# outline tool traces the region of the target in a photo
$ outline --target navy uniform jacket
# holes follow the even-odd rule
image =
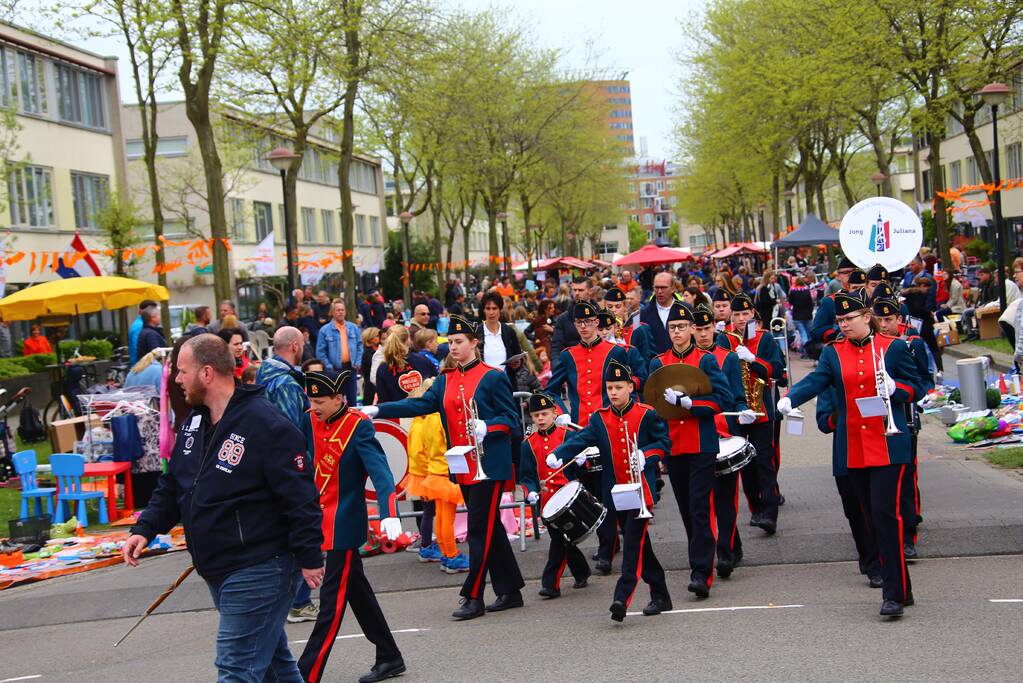
[[[377,440],[373,424],[365,415],[351,408],[345,408],[324,421],[313,418],[315,459],[314,478],[323,514],[323,550],[342,550],[359,548],[366,540],[368,521],[365,494],[365,484],[368,476],[372,480],[376,494],[381,518],[397,517],[395,486],[385,453]]]
[[[626,343],[625,345],[618,344],[627,351],[628,366],[632,371],[634,379],[636,382],[636,391],[641,393],[644,385],[649,374],[648,361],[637,348]]]
[[[512,394],[512,389],[506,373],[476,359],[463,367],[444,370],[422,396],[380,405],[378,417],[385,418],[413,417],[439,412],[446,433],[448,447],[469,445],[467,430],[473,429],[472,425],[467,425],[463,407],[462,395],[466,402],[475,399],[479,418],[487,423],[487,433],[483,442],[483,463],[485,474],[491,480],[508,481],[513,477],[512,441],[520,437],[521,423],[519,408]],[[475,459],[468,456],[470,473],[455,475],[456,482],[465,485],[472,484],[475,473]]]
[[[554,397],[563,411],[570,414],[573,422],[584,425],[592,413],[608,403],[603,379],[604,371],[609,360],[616,360],[624,365],[628,365],[628,351],[623,347],[598,337],[594,342],[588,345],[582,342],[562,351],[559,362],[547,384],[545,391]],[[561,399],[562,389],[567,386],[570,406],[566,407]]]
[[[774,420],[776,410],[772,395],[771,380],[781,380],[785,374],[785,364],[781,349],[773,336],[758,325],[757,330],[753,338],[746,341],[745,346],[757,357],[750,364],[750,371],[753,376],[761,378],[765,383],[763,394],[764,410],[766,416],[756,418],[755,424],[759,424]],[[731,325],[725,329],[733,334],[722,333],[718,335],[717,344],[722,348],[733,352],[740,344]]]
[[[916,335],[913,329],[909,328],[910,334],[903,338],[909,346],[920,381],[922,394],[918,400],[934,389],[933,377],[930,372],[928,350],[922,338]],[[914,419],[914,430],[918,432],[922,426],[919,411],[912,410],[910,412]]]
[[[640,322],[622,328],[622,335],[626,343],[637,349],[639,353],[647,364],[656,355],[653,349],[653,344],[651,336],[650,327],[645,323]]]
[[[908,347],[904,340],[877,334],[858,341],[843,339],[824,347],[817,368],[792,388],[788,396],[795,407],[822,393],[829,387],[836,389],[834,454],[850,468],[857,468],[909,463],[911,458],[910,434],[906,422],[906,404],[921,397],[921,383]],[[899,434],[885,435],[884,417],[862,417],[855,402],[856,398],[877,396],[871,340],[878,353],[883,353],[887,371],[896,383],[896,389],[891,398],[893,415]]]
[[[748,410],[744,389],[742,383],[741,369],[738,356],[734,353],[716,345],[705,350],[714,354],[719,366],[727,381],[732,398],[731,406],[722,406],[723,410],[729,412]],[[738,425],[736,416],[725,417],[729,433],[736,434]]]
[[[615,484],[631,482],[629,461],[630,455],[626,438],[627,431],[629,440],[634,440],[638,448],[647,457],[647,471],[670,451],[671,446],[666,425],[650,406],[630,400],[621,410],[606,405],[594,413],[585,427],[570,434],[561,446],[554,450],[555,457],[565,462],[589,446],[598,446],[602,468],[602,493],[605,504],[612,507],[611,489]],[[647,506],[653,505],[648,477],[644,475],[642,479]]]
[[[816,407],[816,420],[819,430],[825,434],[834,434],[837,428],[836,395],[833,387],[829,387],[817,396]],[[834,446],[838,438],[833,438],[832,456],[833,476],[847,476],[848,472],[845,460],[842,456],[842,452]]]
[[[301,567],[311,569],[322,566],[321,513],[306,450],[306,438],[265,396],[261,386],[238,385],[217,425],[211,425],[208,408],[202,407],[192,410],[178,434],[170,462],[148,504],[130,531],[151,540],[156,534],[168,532],[179,521],[183,524],[188,548],[197,572],[205,578],[219,577],[290,552],[294,554]]]
[[[691,396],[693,403],[690,410],[691,416],[680,420],[668,420],[668,426],[671,444],[670,455],[705,453],[719,453],[719,441],[714,416],[732,406],[733,400],[728,381],[722,372],[713,353],[699,349],[695,344],[690,343],[690,347],[680,354],[672,348],[652,360],[650,366],[651,373],[655,372],[663,366],[680,363],[696,367],[704,372],[711,381],[711,393],[698,396]]]
[[[542,507],[554,493],[568,482],[568,475],[577,469],[575,465],[570,465],[561,472],[552,476],[553,469],[548,467],[546,463],[547,456],[563,443],[568,431],[563,427],[554,425],[547,430],[535,430],[522,444],[518,475],[519,481],[528,491],[540,494],[540,503]],[[549,477],[549,481],[541,487],[541,481]]]
[[[839,332],[835,319],[835,312],[834,293],[823,298],[820,302],[811,323],[810,332],[810,341],[818,343],[827,343],[835,340]]]

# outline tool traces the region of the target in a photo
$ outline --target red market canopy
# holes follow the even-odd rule
[[[592,264],[570,256],[565,256],[542,260],[536,267],[536,270],[551,270],[574,269],[591,270],[596,267]]]
[[[692,259],[692,255],[686,251],[667,247],[661,247],[650,244],[614,261],[614,266],[639,265],[654,265],[679,262]]]
[[[743,254],[762,254],[768,252],[768,248],[761,243],[753,242],[743,242],[739,243],[734,243],[712,253],[711,257],[717,259],[726,258],[734,255]]]
[[[612,263],[599,259],[594,258],[589,260],[590,263],[597,267],[602,268],[606,268],[612,266]]]

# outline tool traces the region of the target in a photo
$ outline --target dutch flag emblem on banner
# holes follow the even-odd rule
[[[101,270],[87,249],[79,234],[76,233],[67,252],[77,254],[76,258],[72,259],[73,264],[69,265],[65,255],[59,258],[57,269],[57,273],[63,278],[98,276],[102,275]]]

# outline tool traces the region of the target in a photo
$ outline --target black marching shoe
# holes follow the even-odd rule
[[[903,604],[892,600],[885,600],[880,609],[880,616],[884,617],[897,618],[902,617],[904,612],[903,608]]]
[[[687,591],[694,593],[699,598],[704,599],[709,597],[709,588],[705,579],[695,577],[691,579]]]
[[[918,559],[919,555],[914,543],[912,542],[906,542],[904,545],[904,555],[906,560],[911,561]]]
[[[652,597],[649,603],[641,612],[646,616],[658,615],[665,611],[670,611],[673,606],[670,598],[658,598]]]
[[[538,591],[538,595],[546,599],[550,599],[557,598],[561,596],[561,590],[554,588],[543,587]]]
[[[573,589],[581,589],[587,587],[588,583],[589,576],[580,579],[576,579],[573,585]]]
[[[726,561],[721,561],[719,560],[717,564],[717,573],[719,578],[726,579],[730,577],[734,571],[734,567],[733,563]]]
[[[626,615],[626,604],[620,601],[614,601],[611,605],[609,609],[611,615],[611,619],[617,622],[623,622]]]
[[[753,513],[750,518],[749,522],[749,526],[754,527],[758,527],[762,521],[762,515],[758,513]]]
[[[406,672],[406,666],[403,659],[399,659],[388,662],[379,663],[373,666],[370,672],[359,678],[359,683],[372,683],[390,678],[399,676]]]
[[[868,582],[870,587],[875,589],[879,589],[883,587],[883,580],[881,576],[876,575],[868,576]]]
[[[780,506],[784,506],[786,502],[785,496],[783,495],[779,495],[778,505]]]
[[[458,620],[468,620],[483,616],[486,612],[482,599],[473,599],[463,598],[460,607],[452,613],[452,617]]]
[[[868,564],[862,559],[858,561],[859,573],[863,575],[868,575]]]
[[[777,526],[775,521],[766,516],[761,516],[757,518],[757,523],[753,525],[761,529],[769,536],[775,535]]]
[[[498,596],[495,601],[486,607],[486,612],[499,612],[507,609],[523,607],[524,604],[521,592],[517,590],[514,592]]]
[[[611,563],[605,560],[598,560],[595,565],[595,569],[596,573],[606,576],[611,574],[612,570]]]
[[[599,551],[595,551],[592,555],[590,559],[593,561],[597,561],[600,559],[599,556]]]
[[[742,549],[740,548],[733,551],[733,566],[738,567],[741,563],[743,559],[744,555]]]

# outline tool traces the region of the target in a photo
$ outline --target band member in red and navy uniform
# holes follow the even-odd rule
[[[443,371],[424,395],[378,406],[367,406],[360,409],[371,417],[398,418],[439,413],[446,433],[449,448],[470,445],[470,433],[482,447],[483,454],[472,453],[466,456],[470,472],[455,475],[455,480],[461,487],[467,510],[467,535],[470,553],[470,569],[461,591],[462,603],[452,616],[460,621],[523,605],[521,589],[525,586],[514,553],[500,521],[500,499],[506,483],[514,482],[512,447],[513,440],[520,437],[521,424],[519,411],[507,374],[500,369],[484,364],[478,357],[478,328],[462,316],[452,315],[449,322],[448,353],[457,366]],[[488,571],[498,598],[484,609],[483,596]],[[481,457],[485,478],[476,481],[477,457]],[[473,422],[465,411],[474,404],[478,418]]]
[[[744,488],[753,510],[750,525],[761,528],[769,535],[774,534],[777,527],[779,496],[775,463],[774,422],[776,416],[769,383],[784,376],[785,366],[781,350],[773,336],[759,325],[750,335],[751,323],[755,318],[753,302],[746,294],[738,294],[730,303],[732,323],[718,337],[717,344],[723,348],[735,352],[740,362],[747,364],[752,382],[763,382],[762,407],[749,405],[753,399],[748,393],[745,400],[751,409],[763,411],[753,423],[739,426],[739,434],[746,437],[755,448],[756,454],[753,465],[740,469]]]
[[[372,421],[346,404],[345,383],[352,380],[350,370],[338,372],[310,372],[305,375],[305,388],[311,404],[314,450],[314,481],[319,493],[326,560],[326,574],[320,590],[320,608],[315,625],[299,661],[299,668],[304,680],[314,683],[323,679],[328,659],[337,637],[345,609],[349,604],[366,638],[376,646],[376,661],[370,672],[359,679],[361,683],[384,680],[405,673],[406,666],[363,569],[359,548],[365,542],[368,525],[365,491],[367,477],[373,482],[381,512],[380,530],[393,541],[403,532],[397,514],[394,481],[384,452],[376,438]]]
[[[907,418],[911,439],[912,457],[905,470],[901,488],[902,501],[901,508],[904,521],[904,551],[906,558],[912,560],[917,558],[916,539],[917,528],[921,520],[917,452],[918,444],[918,436],[921,426],[920,416],[915,403],[907,403]],[[902,338],[909,346],[921,385],[922,397],[932,390],[934,386],[930,369],[926,344],[916,331],[900,321],[900,312],[897,303],[893,300],[878,299],[874,301],[872,309],[881,333],[890,336]]]
[[[869,513],[862,507],[849,478],[845,459],[833,438],[832,458],[833,474],[842,505],[844,514],[847,519],[857,552],[860,573],[868,577],[868,583],[871,588],[881,588],[883,584],[880,567],[880,559],[870,522]],[[816,420],[820,431],[825,434],[835,434],[838,416],[835,405],[836,395],[833,387],[829,387],[816,398]]]
[[[570,421],[580,425],[586,425],[592,413],[608,403],[607,395],[602,377],[611,360],[628,366],[628,353],[625,348],[601,338],[598,327],[598,308],[590,302],[575,302],[573,310],[575,327],[580,337],[579,343],[560,352],[560,360],[544,390],[557,400],[566,417],[559,417],[561,423]],[[613,515],[609,514],[597,529],[598,545],[595,568],[598,573],[605,575],[610,574],[617,536]],[[601,494],[601,475],[587,471],[579,477],[583,484],[592,495],[599,498]],[[566,387],[569,403],[567,408],[561,400],[561,392]]]
[[[604,339],[625,349],[627,353],[627,365],[632,369],[638,393],[642,391],[642,387],[648,375],[648,362],[637,349],[618,337],[620,321],[616,319],[610,311],[602,310],[598,313],[598,325],[599,333]]]
[[[532,393],[527,405],[536,430],[522,443],[518,481],[528,489],[527,500],[531,505],[540,502],[541,510],[553,494],[568,482],[565,471],[554,473],[556,469],[548,467],[546,462],[547,456],[563,443],[567,430],[554,422],[558,411],[552,397],[543,393]],[[549,533],[550,545],[547,562],[542,573],[539,595],[548,599],[561,597],[560,582],[567,565],[575,580],[573,588],[579,589],[586,586],[591,572],[586,558],[576,545],[568,542],[558,533]],[[578,454],[575,459],[575,467],[582,467],[587,457]]]
[[[834,451],[844,457],[852,485],[864,509],[869,511],[881,561],[883,599],[880,615],[886,617],[901,617],[904,606],[913,604],[913,594],[903,546],[903,524],[899,491],[904,471],[911,458],[911,443],[906,418],[906,404],[921,398],[921,384],[908,346],[904,341],[876,333],[876,324],[861,295],[840,293],[835,296],[837,319],[845,338],[823,348],[818,366],[779,401],[778,410],[787,415],[795,407],[822,393],[829,386],[836,390],[836,415]],[[879,397],[886,401],[895,424],[887,426],[887,416],[863,417],[856,402],[856,398]],[[887,427],[894,427],[894,433],[886,434]],[[875,355],[883,360],[883,364],[875,360]]]
[[[739,500],[739,470],[714,478],[714,511],[716,515],[717,533],[716,565],[719,578],[728,578],[742,559],[742,545],[737,523]],[[730,412],[745,412],[749,410],[746,401],[738,358],[735,353],[714,344],[716,335],[713,313],[703,305],[694,308],[693,339],[698,348],[713,355],[728,383],[732,399],[731,406],[722,406],[723,410]],[[717,416],[715,420],[719,435],[738,434],[738,423],[752,423],[755,418],[750,411],[742,418]]]
[[[838,327],[835,322],[835,295],[829,295],[821,299],[811,324],[810,333],[810,341],[817,343],[827,343],[835,340],[838,334]],[[839,263],[836,273],[836,278],[839,282],[843,291],[850,292],[849,279],[853,272],[857,270],[856,265],[844,255]]]
[[[676,302],[669,313],[666,326],[673,347],[651,360],[651,371],[655,372],[663,366],[675,364],[686,364],[700,369],[710,379],[711,393],[704,395],[691,396],[670,387],[664,390],[664,401],[688,410],[690,415],[680,420],[667,420],[672,450],[665,461],[674,494],[687,534],[691,578],[688,590],[701,598],[708,597],[713,578],[714,557],[717,540],[714,492],[715,467],[719,444],[715,415],[730,407],[734,401],[728,383],[712,353],[697,348],[692,338],[693,312],[688,305]]]
[[[644,359],[646,365],[654,355],[649,325],[638,321],[634,324],[630,323],[623,325],[620,331],[620,336],[625,343],[635,348]],[[604,297],[604,304],[606,308],[618,321],[631,321],[628,311],[625,293],[619,288],[615,286],[607,290]],[[636,367],[630,365],[635,372]]]
[[[636,402],[631,398],[634,390],[631,369],[616,361],[610,361],[603,377],[610,404],[594,412],[585,427],[568,435],[563,444],[547,457],[547,465],[555,469],[587,447],[597,446],[600,452],[602,467],[602,499],[611,512],[612,487],[617,484],[635,483],[632,476],[636,465],[641,473],[649,459],[662,458],[671,448],[665,423],[650,406]],[[651,599],[643,611],[644,615],[655,615],[672,608],[664,571],[654,554],[648,532],[649,518],[639,518],[639,510],[616,511],[623,534],[622,555],[622,573],[616,584],[610,612],[613,620],[622,622],[640,579],[649,585]],[[654,503],[647,478],[640,475],[642,494],[648,508]],[[635,443],[636,452],[630,452],[631,441]]]

